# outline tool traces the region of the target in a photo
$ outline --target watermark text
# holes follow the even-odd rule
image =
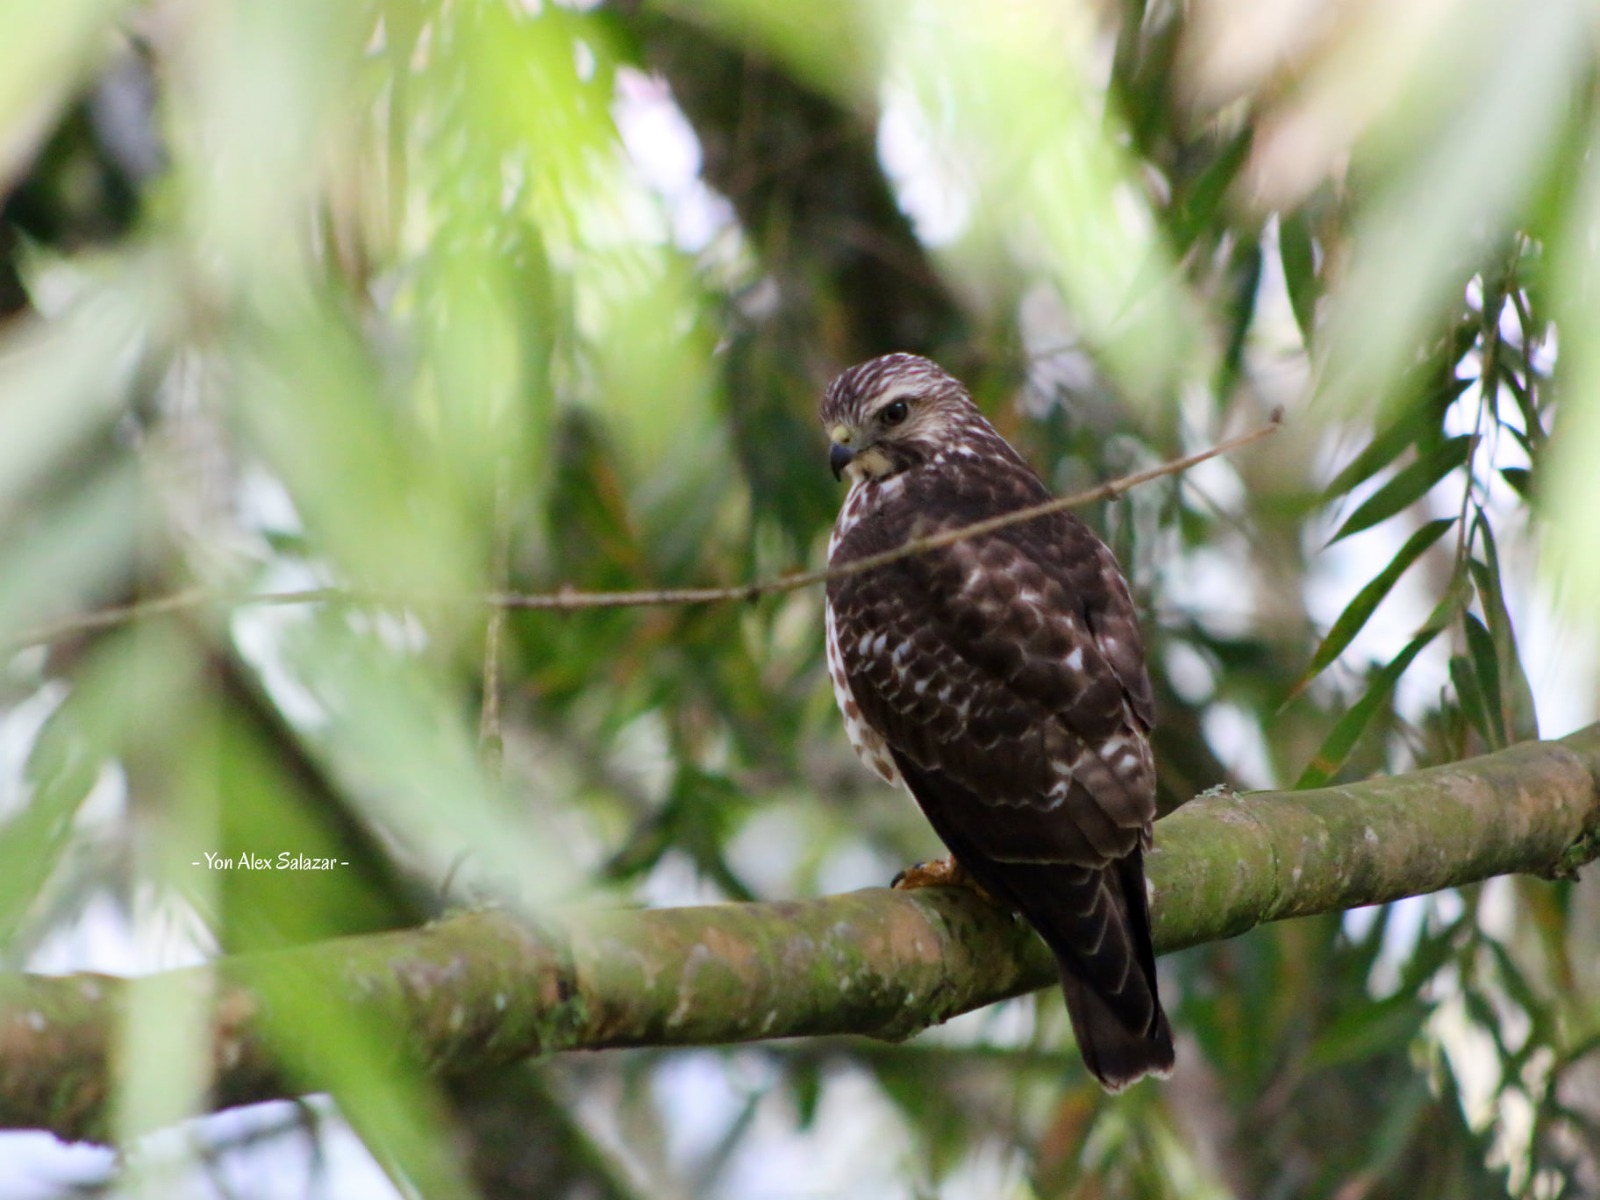
[[[337,858],[314,856],[288,851],[264,854],[251,852],[226,855],[206,851],[202,859],[193,861],[191,865],[217,871],[327,871],[349,866],[349,861]]]

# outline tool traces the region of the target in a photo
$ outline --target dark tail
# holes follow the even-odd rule
[[[1069,1014],[1085,1065],[1108,1090],[1118,1091],[1146,1075],[1167,1076],[1176,1061],[1170,1028],[1159,999],[1141,849],[1100,868],[1063,863],[999,860],[982,855],[950,814],[951,810],[983,812],[983,803],[965,788],[896,754],[895,760],[936,832],[975,880],[995,898],[1015,908],[1043,938],[1057,959]]]
[[[1147,1075],[1168,1076],[1176,1059],[1170,1027],[1159,1000],[1141,851],[1137,851],[1064,892],[1078,897],[1078,927],[1061,939],[1042,927],[1040,931],[1057,955],[1064,995],[1075,1036],[1086,1066],[1108,1090],[1117,1092]]]
[[[1088,1069],[1108,1091],[1118,1092],[1147,1075],[1165,1077],[1171,1073],[1175,1060],[1174,1048],[1166,1016],[1157,1003],[1153,1021],[1147,1028],[1133,1029],[1124,1023],[1120,1015],[1090,986],[1068,973],[1068,967],[1062,963],[1062,983],[1066,1004],[1080,1052]]]
[[[1080,1052],[1089,1070],[1109,1091],[1119,1091],[1146,1075],[1167,1076],[1175,1064],[1171,1030],[1159,999],[1143,873],[1142,852],[1137,851],[1103,869],[1051,864],[986,863],[987,871],[965,863],[980,882],[1014,904],[1048,944],[1057,958],[1065,999]],[[985,875],[995,879],[1001,888],[991,887]]]

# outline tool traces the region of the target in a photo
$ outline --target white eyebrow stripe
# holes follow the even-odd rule
[[[923,390],[923,380],[901,380],[876,393],[873,399],[873,410],[875,411],[898,399],[914,396]]]

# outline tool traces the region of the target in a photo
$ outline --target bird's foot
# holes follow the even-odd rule
[[[916,863],[899,872],[892,880],[890,886],[898,891],[933,886],[954,886],[968,888],[990,903],[999,903],[976,880],[953,855],[942,859]]]

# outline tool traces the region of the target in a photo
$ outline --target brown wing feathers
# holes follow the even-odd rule
[[[1114,1088],[1173,1065],[1171,1037],[1157,994],[1142,865],[1154,812],[1154,772],[1146,738],[1152,705],[1132,603],[1111,555],[1087,527],[1070,514],[1055,514],[830,584],[829,606],[845,677],[840,706],[854,705],[870,736],[880,739],[939,836],[984,889],[1013,906],[1039,931],[1058,958],[1068,1007],[1085,1061],[1103,1083]],[[829,391],[823,418],[832,432],[863,430],[851,453],[876,436],[878,475],[857,474],[831,559],[838,564],[902,544],[910,537],[1038,503],[1048,492],[952,381],[924,360],[892,356],[846,373]],[[877,396],[912,397],[917,409],[900,439],[871,424]]]

